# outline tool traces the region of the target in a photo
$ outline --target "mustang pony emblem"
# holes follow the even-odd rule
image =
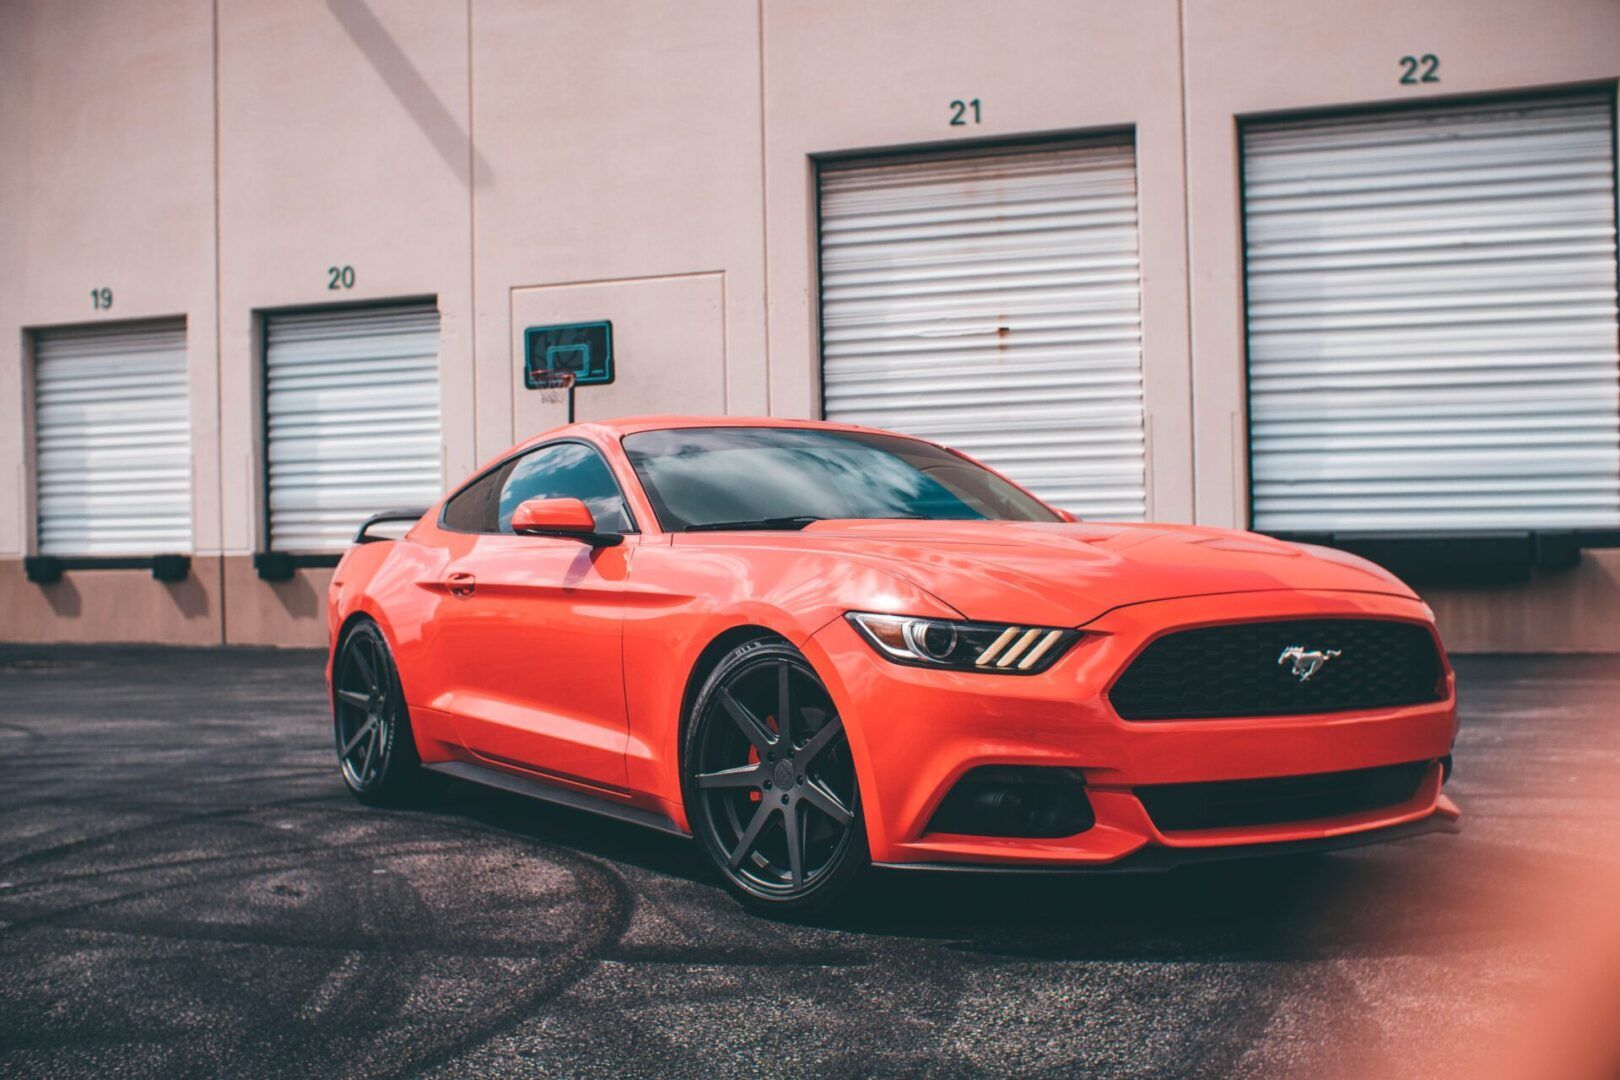
[[[1280,665],[1292,661],[1292,674],[1298,678],[1301,683],[1308,681],[1315,676],[1328,661],[1341,655],[1342,650],[1336,649],[1307,651],[1302,645],[1292,645],[1283,650],[1276,661]]]

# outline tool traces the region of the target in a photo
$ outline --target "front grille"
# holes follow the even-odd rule
[[[1403,764],[1331,773],[1252,780],[1154,785],[1134,789],[1157,829],[1173,831],[1259,826],[1331,818],[1401,805],[1413,799],[1432,763],[1420,761]]]
[[[1124,672],[1108,695],[1117,713],[1127,721],[1309,714],[1410,705],[1440,698],[1441,659],[1430,631],[1421,625],[1379,619],[1308,619],[1231,624],[1173,632],[1153,641]],[[1307,679],[1301,679],[1283,652],[1296,645],[1309,652],[1334,653]]]

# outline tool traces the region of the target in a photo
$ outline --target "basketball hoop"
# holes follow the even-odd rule
[[[576,379],[575,373],[571,371],[551,369],[542,369],[531,373],[529,377],[532,386],[541,392],[541,400],[548,404],[556,404],[567,398],[567,422],[574,423],[574,390]]]

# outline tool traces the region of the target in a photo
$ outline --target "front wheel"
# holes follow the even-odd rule
[[[853,761],[843,724],[824,685],[798,650],[781,641],[757,640],[740,645],[719,663],[698,694],[686,735],[683,782],[689,817],[702,848],[728,887],[749,906],[768,913],[806,913],[823,910],[844,898],[870,861]]]

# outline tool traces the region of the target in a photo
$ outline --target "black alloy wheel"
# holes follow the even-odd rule
[[[722,659],[699,692],[687,731],[683,761],[686,802],[694,831],[725,883],[750,906],[764,911],[805,913],[826,908],[846,894],[869,860],[854,767],[844,726],[821,680],[799,652],[785,642],[763,639],[743,644]]]
[[[344,638],[333,664],[333,705],[335,741],[341,775],[352,794],[365,803],[388,804],[404,802],[420,791],[425,774],[421,769],[398,676],[387,642],[377,624],[368,620],[356,623]]]

